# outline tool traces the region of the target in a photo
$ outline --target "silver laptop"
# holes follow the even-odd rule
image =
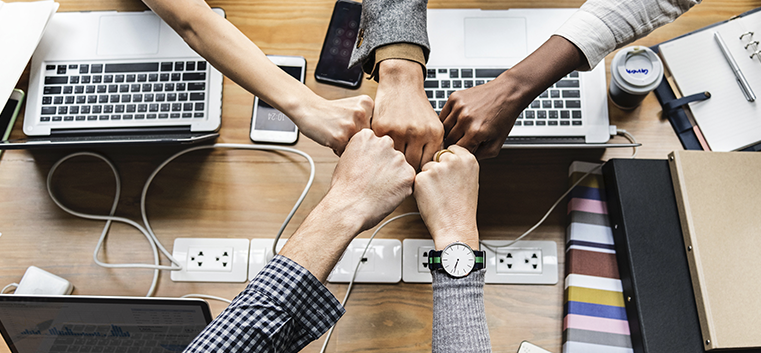
[[[30,80],[23,130],[27,136],[118,136],[125,135],[208,134],[220,129],[223,76],[187,45],[179,35],[151,11],[140,12],[82,12],[56,13],[52,18],[32,58]],[[225,13],[220,9],[214,10],[223,17]]]
[[[0,332],[13,353],[81,352],[182,352],[212,320],[207,302],[197,299],[126,297],[0,295]]]
[[[428,34],[432,50],[427,64],[426,93],[432,106],[438,113],[452,92],[486,83],[522,60],[547,40],[577,9],[520,9],[498,10],[462,9],[429,9],[428,14]],[[578,147],[606,143],[609,139],[609,125],[605,65],[598,65],[592,72],[574,72],[559,81],[538,97],[520,115],[503,148],[527,146],[567,146]]]

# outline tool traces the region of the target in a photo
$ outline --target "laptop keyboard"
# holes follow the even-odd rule
[[[136,325],[126,326],[67,324],[60,330],[54,328],[48,333],[57,336],[48,352],[98,352],[121,353],[153,353],[182,352],[204,328],[204,326],[192,325]]]
[[[583,122],[581,103],[580,77],[578,72],[574,71],[554,84],[535,99],[518,117],[515,123],[516,128],[520,126],[531,128],[548,126],[555,127],[572,126],[576,127],[582,126]],[[431,105],[438,115],[444,106],[448,98],[453,92],[484,84],[492,80],[502,73],[507,69],[470,68],[428,68],[425,84],[425,91]]]
[[[188,120],[205,118],[209,73],[207,61],[169,61],[161,62],[106,63],[100,62],[46,64],[40,122],[60,124],[81,122],[128,121],[140,120],[145,121],[154,120],[166,125],[166,121],[176,120],[187,125]]]

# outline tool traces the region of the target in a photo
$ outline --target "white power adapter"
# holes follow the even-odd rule
[[[63,278],[53,274],[34,266],[30,266],[25,273],[14,293],[15,294],[49,295],[68,295],[73,291],[73,287],[69,281]]]

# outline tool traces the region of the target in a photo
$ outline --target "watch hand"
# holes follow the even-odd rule
[[[454,266],[454,269],[455,271],[459,262],[459,260],[458,258]]]

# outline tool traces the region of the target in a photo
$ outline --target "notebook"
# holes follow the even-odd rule
[[[755,11],[720,24],[703,29],[658,45],[660,53],[682,96],[686,96],[707,91],[712,95],[709,99],[690,103],[689,108],[709,148],[714,151],[728,151],[739,150],[758,143],[761,139],[761,58],[758,53],[751,58],[752,54],[760,49],[761,31],[761,11]],[[719,33],[757,98],[754,102],[749,102],[744,95],[730,66],[714,37],[714,33]]]
[[[78,12],[58,13],[53,16],[32,60],[23,131],[27,136],[74,137],[93,135],[97,136],[132,135],[157,136],[171,134],[195,134],[208,135],[218,130],[221,124],[222,75],[189,47],[176,32],[151,11],[139,12]],[[220,9],[214,10],[223,17],[225,13]]]
[[[211,314],[207,302],[197,299],[126,297],[0,295],[0,332],[13,353],[80,352],[100,351],[181,352],[211,321]]]
[[[761,196],[761,184],[758,180],[758,173],[761,169],[761,154],[737,152],[677,151],[669,155],[671,176],[674,187],[702,334],[706,350],[737,348],[761,348],[761,301],[758,296],[761,291],[761,257],[757,254],[761,244],[759,234],[761,224],[759,200]]]
[[[440,111],[450,94],[455,91],[486,83],[516,64],[545,42],[577,9],[520,9],[498,10],[462,9],[429,9],[427,21],[429,41],[432,48],[427,66],[426,92],[434,109]],[[526,144],[573,145],[605,144],[609,139],[609,125],[605,65],[599,65],[590,72],[573,72],[543,93],[519,116],[503,148]]]

